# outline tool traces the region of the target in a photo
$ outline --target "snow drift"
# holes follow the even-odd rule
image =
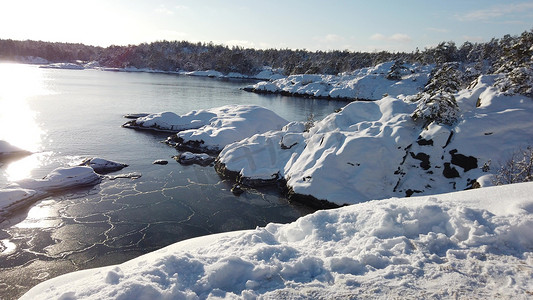
[[[492,298],[527,299],[532,292],[533,252],[533,182],[438,195],[373,201],[327,211],[319,211],[286,225],[272,224],[253,230],[228,233],[198,238],[178,243],[118,265],[76,272],[52,279],[38,285],[25,294],[21,299],[126,299],[130,298],[173,299],[238,298],[242,299],[267,298],[449,298]]]

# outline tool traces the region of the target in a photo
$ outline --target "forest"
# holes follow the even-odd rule
[[[507,72],[524,63],[531,63],[533,39],[533,29],[516,36],[506,35],[500,38],[494,38],[487,42],[479,43],[466,42],[459,46],[452,41],[442,42],[436,46],[422,50],[416,49],[412,53],[399,52],[393,53],[384,51],[374,52],[355,52],[346,50],[324,51],[308,51],[304,49],[252,49],[233,46],[216,45],[212,43],[193,43],[185,41],[160,41],[136,45],[99,47],[80,44],[36,41],[29,40],[23,41],[0,39],[0,60],[18,60],[22,57],[41,57],[52,63],[58,62],[97,61],[101,67],[124,68],[129,67],[153,69],[167,71],[179,71],[214,70],[224,73],[236,72],[246,75],[256,74],[265,66],[283,70],[284,75],[303,74],[337,74],[375,65],[387,61],[401,61],[411,63],[442,65],[451,62],[458,62],[472,64],[484,73]]]

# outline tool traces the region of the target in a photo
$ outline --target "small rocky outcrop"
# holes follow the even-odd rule
[[[203,166],[207,166],[211,164],[215,161],[215,158],[205,153],[200,153],[184,152],[180,154],[172,157],[177,161],[177,162],[183,165],[187,165],[196,164]]]

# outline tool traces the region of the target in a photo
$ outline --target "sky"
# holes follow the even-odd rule
[[[533,28],[533,1],[493,0],[458,0],[436,1],[429,0],[379,1],[338,0],[322,1],[271,0],[267,1],[237,0],[79,0],[0,0],[0,39],[29,40],[81,43],[100,46],[136,44],[161,40],[184,40],[192,42],[205,42],[250,48],[305,49],[313,51],[320,50],[381,51],[412,51],[434,46],[443,41],[453,41],[460,46],[464,41],[485,42],[493,38],[502,38],[505,34],[516,35]]]

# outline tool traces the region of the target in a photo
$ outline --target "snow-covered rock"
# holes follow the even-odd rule
[[[273,69],[270,67],[263,67],[263,68],[260,72],[253,76],[252,77],[252,78],[257,79],[271,81],[272,81],[286,77],[283,74],[283,69]]]
[[[127,164],[111,161],[101,158],[96,157],[94,158],[88,158],[84,160],[83,161],[80,165],[81,166],[88,166],[92,168],[96,173],[100,173],[100,174],[112,172],[120,170],[128,166]]]
[[[24,150],[12,145],[6,141],[0,140],[0,160],[11,157],[16,156],[22,156],[31,154],[31,152]]]
[[[409,196],[415,194],[433,194],[465,189],[489,183],[488,176],[498,171],[498,162],[503,162],[514,150],[532,143],[526,138],[533,136],[533,100],[523,96],[506,96],[493,86],[495,76],[481,76],[474,87],[455,94],[461,113],[458,122],[452,126],[431,123],[425,128],[412,120],[411,115],[416,108],[416,103],[389,96],[377,101],[360,101],[350,103],[339,112],[330,115],[316,124],[308,133],[269,132],[228,145],[220,154],[217,160],[218,171],[224,174],[234,174],[242,183],[266,182],[284,179],[292,197],[307,200],[312,198],[342,205],[395,196]],[[491,169],[482,168],[492,162]]]
[[[203,166],[207,166],[215,161],[215,157],[205,153],[194,153],[186,151],[178,155],[173,157],[176,161],[183,165],[198,164]]]
[[[141,129],[170,132],[176,132],[189,129],[199,128],[208,124],[211,119],[217,116],[216,112],[209,110],[195,110],[183,115],[178,115],[172,112],[164,112],[146,115],[128,122],[122,126],[126,128]]]
[[[258,106],[250,105],[229,105],[205,110],[193,111],[181,116],[171,112],[166,112],[153,114],[130,121],[123,125],[125,128],[133,128],[146,129],[179,133],[168,139],[168,143],[181,149],[188,150],[214,152],[219,152],[226,145],[243,139],[252,135],[265,132],[271,130],[279,130],[288,123],[287,121],[268,109]]]
[[[74,63],[52,63],[54,64],[41,65],[40,68],[59,69],[81,70],[86,69],[82,65]]]
[[[261,82],[244,88],[244,90],[260,93],[272,93],[288,95],[321,98],[373,100],[381,99],[385,94],[396,97],[402,95],[410,95],[415,94],[423,89],[429,78],[433,66],[411,64],[404,67],[410,71],[402,75],[399,80],[391,80],[387,78],[389,72],[394,63],[388,62],[372,67],[360,69],[353,72],[343,73],[336,76],[332,75],[315,75],[311,74],[297,75],[293,75],[275,80]]]
[[[169,139],[169,143],[176,143],[176,147],[180,149],[215,153],[220,151],[228,144],[239,141],[245,138],[272,130],[279,130],[289,122],[272,111],[262,107],[250,105],[229,105],[209,110],[210,112],[215,113],[216,116],[210,119],[208,123],[203,126],[196,129],[184,130],[179,132],[174,136]]]
[[[96,174],[92,168],[87,166],[76,166],[72,167],[64,167],[56,168],[42,179],[35,179],[27,178],[8,185],[8,188],[16,188],[31,189],[39,191],[50,192],[82,186],[93,185],[99,183],[101,179],[100,175]]]
[[[102,179],[100,175],[96,174],[92,168],[87,166],[76,166],[74,167],[63,167],[55,169],[42,179],[34,179],[28,178],[10,184],[4,188],[0,188],[0,221],[2,221],[2,216],[7,213],[15,210],[24,205],[29,201],[37,200],[57,192],[63,191],[74,188],[94,185],[100,183]]]
[[[4,211],[16,205],[38,197],[43,195],[43,193],[40,193],[35,190],[14,187],[12,188],[0,189],[0,217]]]
[[[196,71],[186,72],[185,75],[192,76],[209,77],[213,77],[220,78],[225,77],[224,74],[218,71],[212,70],[206,70],[202,71]]]
[[[533,182],[439,195],[371,201],[334,210],[320,211],[301,218],[290,224],[271,224],[257,229],[202,237],[177,243],[118,265],[80,271],[53,278],[32,288],[20,299],[204,299],[208,298],[249,299],[313,298],[322,299],[345,298],[408,298],[413,299],[444,298],[493,299],[528,299],[533,289],[531,274],[533,270]]]

